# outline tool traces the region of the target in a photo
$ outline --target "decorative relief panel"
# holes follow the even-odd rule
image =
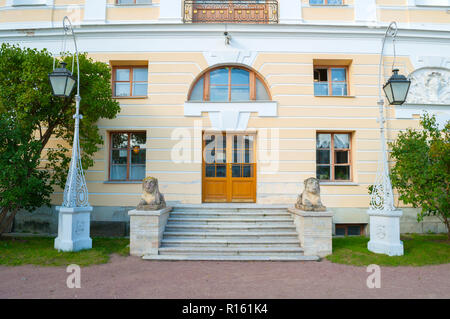
[[[443,68],[424,68],[415,71],[409,76],[411,83],[410,91],[409,91],[406,103],[409,104],[429,104],[450,105],[450,70]]]

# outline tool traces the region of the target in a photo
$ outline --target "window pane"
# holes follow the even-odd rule
[[[126,164],[124,165],[111,165],[110,172],[110,179],[113,180],[126,180],[127,170],[127,166]]]
[[[131,147],[136,146],[140,146],[141,148],[145,148],[146,146],[146,133],[132,133],[131,136],[131,142],[130,140]]]
[[[332,68],[331,71],[332,81],[345,81],[346,79],[346,69],[344,68]]]
[[[133,83],[133,90],[132,95],[135,96],[146,96],[147,94],[147,83]]]
[[[317,178],[321,180],[330,180],[330,166],[317,166],[316,175]]]
[[[226,177],[226,165],[217,165],[216,167],[217,171],[216,170],[217,174],[216,177]]]
[[[328,91],[329,87],[328,83],[322,82],[315,82],[314,85],[314,95],[319,96],[326,96],[328,95]]]
[[[219,85],[217,84],[224,85],[228,85],[229,81],[228,80],[228,73],[229,73],[228,69],[224,68],[222,69],[218,69],[210,72],[210,81],[211,85]]]
[[[349,134],[334,134],[334,148],[337,149],[348,148],[350,147],[349,140]]]
[[[232,177],[240,177],[242,176],[241,171],[241,165],[232,165]]]
[[[136,0],[136,4],[150,4],[152,0]]]
[[[236,87],[231,87],[231,101],[246,101],[250,100],[250,92],[249,87],[240,87],[234,86]]]
[[[318,68],[314,69],[314,81],[317,82],[327,82],[328,80],[328,69],[324,68]]]
[[[357,236],[361,235],[361,227],[358,225],[354,225],[356,226],[347,226],[347,234],[350,236]]]
[[[335,166],[335,180],[350,180],[350,166]]]
[[[325,0],[310,0],[309,3],[312,4],[324,4],[325,2]]]
[[[146,156],[146,151],[145,149],[133,150],[135,149],[131,150],[130,149],[131,164],[145,164]]]
[[[205,168],[205,177],[215,177],[215,165],[206,165]]]
[[[233,156],[232,160],[233,159],[232,163],[242,163],[243,157],[243,151],[233,150]]]
[[[249,85],[249,72],[245,70],[241,69],[232,69],[231,72],[231,85]]]
[[[118,4],[133,4],[134,2],[134,0],[118,0]]]
[[[336,235],[339,236],[345,236],[345,227],[337,227],[337,224],[336,227]]]
[[[126,148],[128,145],[128,134],[126,133],[116,133],[112,134],[112,147],[115,148]]]
[[[114,164],[126,164],[127,162],[127,150],[125,149],[121,149],[119,150],[112,150],[112,156],[111,163]]]
[[[115,96],[129,96],[130,94],[130,83],[116,83],[115,86]]]
[[[243,165],[243,177],[251,177],[253,176],[252,171],[252,166],[250,165]]]
[[[263,84],[260,80],[256,78],[255,88],[256,92],[256,100],[269,100],[269,96],[264,85]]]
[[[348,151],[335,151],[335,163],[338,164],[347,164],[348,162]]]
[[[206,149],[205,150],[204,159],[206,163],[215,163],[215,153],[216,155],[215,147],[210,148]]]
[[[328,4],[333,5],[342,5],[343,1],[342,3],[342,0],[328,0]]]
[[[332,83],[332,95],[337,96],[347,96],[347,84],[345,83]]]
[[[317,138],[316,140],[317,144],[317,148],[330,148],[331,142],[331,134],[317,134]]]
[[[203,100],[204,90],[204,78],[201,78],[197,83],[192,91],[190,99],[196,101],[201,101]]]
[[[228,101],[228,86],[215,86],[211,85],[210,90],[210,101]]]
[[[141,180],[145,178],[145,165],[130,165],[130,180]]]
[[[215,162],[218,163],[225,163],[226,161],[226,155],[225,150],[217,150],[217,152],[215,158]]]
[[[116,81],[130,81],[130,70],[128,69],[116,69]]]
[[[316,153],[316,158],[317,164],[330,164],[330,151],[328,150],[317,150]]]
[[[147,82],[148,80],[148,72],[147,68],[134,68],[133,71],[133,81],[143,81]]]

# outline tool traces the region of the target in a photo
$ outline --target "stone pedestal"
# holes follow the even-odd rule
[[[370,219],[369,223],[370,227],[370,240],[368,244],[368,250],[375,253],[386,254],[390,256],[400,256],[404,254],[403,245],[402,241],[400,241],[400,218],[402,215],[402,210],[388,211],[368,210],[367,213]]]
[[[90,237],[90,214],[92,210],[92,207],[63,207],[61,206],[56,208],[59,212],[58,221],[58,235],[54,243],[54,248],[63,251],[79,251],[85,249],[92,249],[92,240]]]
[[[305,211],[294,208],[289,208],[288,211],[293,215],[301,246],[304,250],[304,256],[315,256],[324,257],[332,253],[332,221],[333,213],[328,211],[322,212]]]
[[[157,255],[166,224],[172,207],[166,207],[159,210],[149,211],[137,210],[135,209],[128,212],[130,219],[130,255],[136,256],[151,255]]]

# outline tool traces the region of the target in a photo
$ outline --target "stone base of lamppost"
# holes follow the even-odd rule
[[[59,212],[58,223],[58,237],[55,239],[54,248],[63,251],[78,251],[92,248],[92,240],[90,237],[90,214],[93,208],[91,207],[56,207]]]
[[[367,210],[370,219],[369,223],[370,227],[370,240],[368,244],[368,250],[375,253],[384,254],[391,256],[400,256],[404,254],[403,244],[400,240],[400,217],[403,215],[401,210],[390,211],[374,210]]]

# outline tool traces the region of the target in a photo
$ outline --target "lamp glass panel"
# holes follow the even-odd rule
[[[65,94],[66,96],[70,96],[71,93],[74,87],[76,82],[74,78],[68,77],[67,80],[67,84],[65,90]]]
[[[64,76],[52,76],[51,74],[50,79],[54,94],[57,95],[64,95],[65,91],[66,81],[66,77]]]
[[[383,89],[388,100],[391,105],[393,101],[393,95],[392,90],[391,83],[390,83],[386,85]]]
[[[405,81],[406,82],[391,82],[392,88],[392,90],[394,94],[394,101],[392,102],[403,102],[407,99],[406,98],[410,83]]]

